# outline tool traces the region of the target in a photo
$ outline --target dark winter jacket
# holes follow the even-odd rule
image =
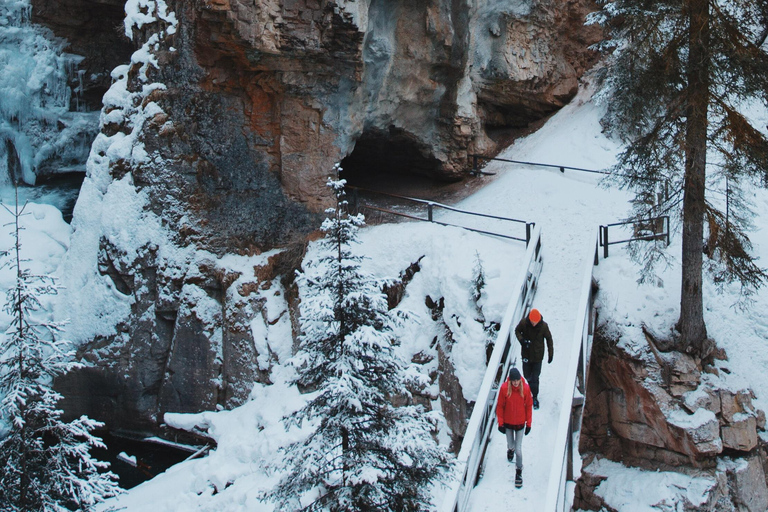
[[[537,363],[542,361],[545,353],[544,340],[546,339],[550,362],[553,357],[554,353],[552,337],[547,323],[542,319],[534,327],[526,315],[519,323],[515,329],[515,334],[521,345],[521,357],[529,362]]]
[[[511,385],[508,378],[500,387],[496,411],[498,426],[503,427],[510,428],[514,430],[519,430],[525,426],[532,426],[532,397],[529,385],[524,378],[520,380],[524,388],[522,397],[519,390],[513,387],[508,395],[508,389]]]

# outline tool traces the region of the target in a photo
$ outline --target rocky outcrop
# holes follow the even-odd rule
[[[228,408],[241,404],[247,399],[254,382],[269,383],[269,371],[273,364],[284,361],[291,353],[291,312],[296,294],[287,293],[282,283],[271,276],[291,273],[287,270],[298,257],[290,250],[261,257],[240,257],[236,270],[211,254],[198,256],[185,275],[174,276],[154,265],[147,265],[153,272],[129,281],[129,274],[123,274],[131,295],[135,297],[131,313],[139,321],[119,324],[117,336],[101,336],[82,346],[78,352],[86,367],[69,373],[56,381],[56,388],[65,396],[62,407],[70,417],[85,413],[106,422],[108,428],[132,431],[157,432],[165,412],[195,412]],[[144,283],[141,288],[134,288],[136,282]]]
[[[547,115],[566,103],[575,95],[578,79],[595,60],[595,56],[587,48],[601,38],[599,28],[584,25],[585,14],[592,5],[588,2],[571,1],[557,3],[516,1],[500,5],[486,0],[485,7],[478,7],[479,15],[473,31],[477,49],[472,63],[473,82],[478,84],[478,108],[486,131],[498,128],[525,126],[533,120]]]
[[[430,348],[437,352],[437,367],[436,375],[439,386],[440,406],[451,434],[450,450],[458,455],[466,430],[468,421],[474,403],[467,402],[460,381],[456,375],[452,357],[452,347],[455,342],[450,328],[443,317],[445,306],[445,299],[441,296],[437,301],[428,296],[424,300],[431,313],[432,319],[438,323],[438,334],[434,339]]]
[[[595,334],[579,451],[589,462],[597,456],[649,470],[680,472],[714,481],[706,497],[706,506],[689,503],[684,510],[735,510],[764,511],[768,505],[768,489],[765,470],[767,458],[759,432],[765,430],[765,415],[752,405],[753,394],[729,377],[725,363],[703,362],[678,352],[660,352],[650,336],[646,347],[628,346],[626,341],[619,342],[606,334],[608,329]],[[602,507],[610,509],[594,492],[603,479],[586,464],[577,485],[575,508],[598,510]]]
[[[334,164],[348,156],[349,175],[377,171],[416,172],[453,180],[464,176],[468,152],[493,152],[497,149],[488,131],[526,126],[559,108],[575,94],[577,80],[596,57],[587,47],[598,38],[597,28],[582,25],[592,5],[589,1],[549,2],[452,2],[433,0],[427,3],[370,1],[280,1],[202,0],[198,2],[168,2],[181,27],[157,53],[161,68],[155,79],[168,87],[157,100],[168,116],[144,130],[145,143],[175,164],[165,174],[152,169],[145,184],[158,188],[159,179],[171,175],[197,179],[195,194],[177,181],[159,191],[175,190],[175,195],[210,216],[238,216],[237,204],[253,195],[252,185],[259,184],[260,195],[277,193],[315,213],[329,203],[323,182]],[[129,60],[128,39],[114,28],[122,23],[124,0],[34,0],[33,18],[67,40],[72,52],[85,56],[83,88],[90,104],[99,102],[110,82],[109,67]],[[269,210],[289,206],[264,198],[248,207],[259,216],[277,220],[284,236],[250,226],[248,233],[259,247],[283,242],[297,222],[306,228],[313,218],[276,217]],[[230,248],[244,232],[230,229],[221,236]],[[157,206],[166,214],[171,205],[164,201]],[[225,191],[238,198],[222,197]]]
[[[666,484],[666,488],[655,489],[653,496],[658,500],[655,504],[645,503],[646,507],[655,510],[737,512],[763,512],[768,504],[768,496],[765,491],[765,474],[760,466],[761,462],[757,457],[752,456],[742,459],[724,458],[720,460],[716,469],[705,471],[682,467],[673,472],[664,472],[656,473]],[[619,464],[591,455],[582,469],[579,484],[575,491],[575,505],[581,510],[594,510],[618,512],[623,508],[616,508],[608,502],[616,502],[615,494],[622,495],[625,503],[632,503],[631,495],[620,487],[626,484],[626,480],[616,483],[609,482],[619,474],[627,478],[638,478],[637,474]],[[614,494],[612,498],[603,497]]]

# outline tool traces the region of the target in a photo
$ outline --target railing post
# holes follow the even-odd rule
[[[532,223],[526,223],[526,248],[530,242],[531,236]]]
[[[563,166],[560,166],[559,168],[561,173],[564,173],[565,170]]]
[[[428,220],[429,222],[433,222],[433,204],[434,203],[430,202],[427,204],[428,208]]]
[[[566,464],[566,482],[573,482],[573,414],[571,414],[571,419],[568,426],[568,435],[566,455],[567,459]]]
[[[473,161],[473,175],[477,175],[479,173],[478,160],[478,156],[475,154],[472,155]]]
[[[669,246],[670,244],[670,221],[669,216],[665,216],[666,222],[666,245]]]
[[[603,238],[604,258],[608,258],[609,254],[608,226],[606,225],[607,226],[602,226],[603,232]]]
[[[597,266],[599,265],[599,250],[598,252],[599,243],[596,243],[594,257],[594,265]]]

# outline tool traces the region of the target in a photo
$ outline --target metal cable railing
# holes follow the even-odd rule
[[[523,161],[494,157],[488,157],[476,154],[471,154],[473,164],[469,173],[475,176],[483,174],[490,175],[495,175],[495,173],[484,172],[480,170],[480,160],[494,161],[498,161],[523,165],[559,169],[562,174],[566,170],[570,170],[595,174],[601,174],[607,176],[614,176],[637,179],[640,180],[654,182],[661,184],[662,190],[662,195],[665,199],[669,199],[669,194],[670,184],[669,179],[661,178],[646,177],[602,170],[589,169],[564,165],[535,162]]]
[[[476,212],[460,209],[433,201],[371,190],[353,186],[346,186],[351,191],[350,202],[354,209],[366,209],[419,221],[426,221],[445,226],[452,226],[483,234],[524,242],[528,244],[531,238],[531,233],[535,223],[523,220]],[[435,220],[435,209],[440,209],[465,215],[491,219],[523,225],[525,229],[525,238],[517,236]],[[361,203],[359,192],[379,195],[426,206],[426,218],[373,205]]]
[[[668,247],[670,243],[670,221],[669,216],[662,216],[645,219],[637,219],[603,225],[599,226],[598,242],[598,246],[603,248],[603,258],[609,257],[609,245],[612,245],[637,241],[665,240]],[[609,241],[609,227],[627,226],[632,225],[632,235],[625,239]],[[597,263],[597,248],[596,250],[595,261]]]
[[[498,161],[533,166],[546,167],[559,169],[563,174],[566,169],[584,172],[608,175],[610,172],[602,170],[596,170],[562,165],[541,163],[535,162],[522,161],[493,157],[487,157],[480,155],[472,154],[473,164],[470,174],[481,174],[479,163],[480,160]]]

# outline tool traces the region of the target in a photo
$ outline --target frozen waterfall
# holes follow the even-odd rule
[[[87,112],[79,96],[82,91],[83,70],[77,70],[84,57],[64,52],[64,42],[54,36],[50,30],[31,22],[31,6],[29,0],[2,0],[0,4],[0,189],[9,187],[14,181],[20,184],[34,185],[40,176],[48,177],[72,171],[83,172],[91,143],[97,133],[99,112]]]

